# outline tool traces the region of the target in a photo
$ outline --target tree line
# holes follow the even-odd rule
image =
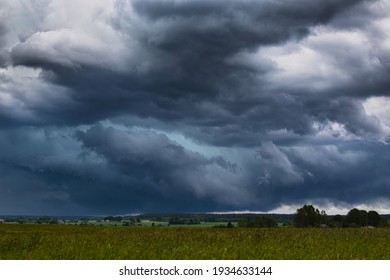
[[[354,208],[349,211],[346,215],[328,215],[325,211],[317,209],[312,205],[306,204],[302,207],[297,209],[295,213],[283,215],[271,214],[260,215],[256,214],[213,215],[209,214],[204,215],[200,214],[195,215],[191,214],[174,215],[166,214],[148,217],[150,221],[166,222],[169,225],[194,225],[206,222],[213,222],[218,223],[213,227],[221,227],[230,228],[234,227],[245,228],[270,228],[280,226],[296,227],[300,228],[313,227],[347,228],[372,227],[389,227],[390,225],[384,215],[379,215],[378,212],[371,210],[370,211]],[[0,217],[3,221],[10,222],[26,223],[49,224],[66,223],[83,224],[87,224],[90,218],[84,217],[68,221],[60,220],[55,217],[42,216],[44,217],[8,217],[4,218]],[[108,221],[118,225],[121,221],[123,226],[141,226],[141,216],[132,217],[114,216],[107,216],[97,220],[97,224]],[[156,225],[152,222],[152,226]]]
[[[294,223],[295,227],[333,227],[337,228],[356,227],[388,227],[388,222],[385,218],[380,216],[376,211],[370,211],[362,210],[355,208],[351,209],[345,216],[339,215],[328,217],[325,211],[321,211],[317,209],[312,205],[305,205],[301,208],[297,209],[297,210],[294,216]]]
[[[237,222],[237,227],[246,228],[266,228],[277,227],[278,225],[276,221],[272,218],[268,217],[261,216],[253,218],[249,217],[242,219]]]

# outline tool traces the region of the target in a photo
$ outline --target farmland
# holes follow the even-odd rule
[[[326,229],[310,228],[266,228],[258,229],[232,228],[148,227],[114,227],[79,225],[60,225],[0,224],[0,259],[101,259],[105,260],[138,259],[285,259],[390,259],[390,229],[386,228],[379,229],[351,228]]]

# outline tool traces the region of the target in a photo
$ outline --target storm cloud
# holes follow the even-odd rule
[[[366,205],[386,210],[389,195],[390,87],[390,2],[362,0],[334,1],[252,1],[193,1],[189,0],[137,1],[64,1],[58,0],[0,1],[0,212],[5,213],[69,213],[110,214],[153,211],[225,211],[236,210],[275,211],[279,208],[312,202],[327,207]]]

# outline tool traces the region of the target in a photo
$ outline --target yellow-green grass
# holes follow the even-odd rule
[[[20,225],[0,224],[0,259],[100,259],[105,260],[136,259],[282,259],[290,260],[303,259],[390,259],[390,229],[297,229],[293,228],[249,229],[188,228],[150,227],[108,227],[61,225]]]

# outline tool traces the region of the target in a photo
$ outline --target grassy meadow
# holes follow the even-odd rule
[[[371,259],[375,260],[384,259],[390,259],[390,229],[312,229],[282,228],[252,229],[234,228],[230,229],[208,228],[130,227],[113,227],[69,225],[34,225],[0,224],[0,259],[71,259],[95,259],[110,260],[133,259],[216,259],[285,259],[289,260],[302,259]]]

